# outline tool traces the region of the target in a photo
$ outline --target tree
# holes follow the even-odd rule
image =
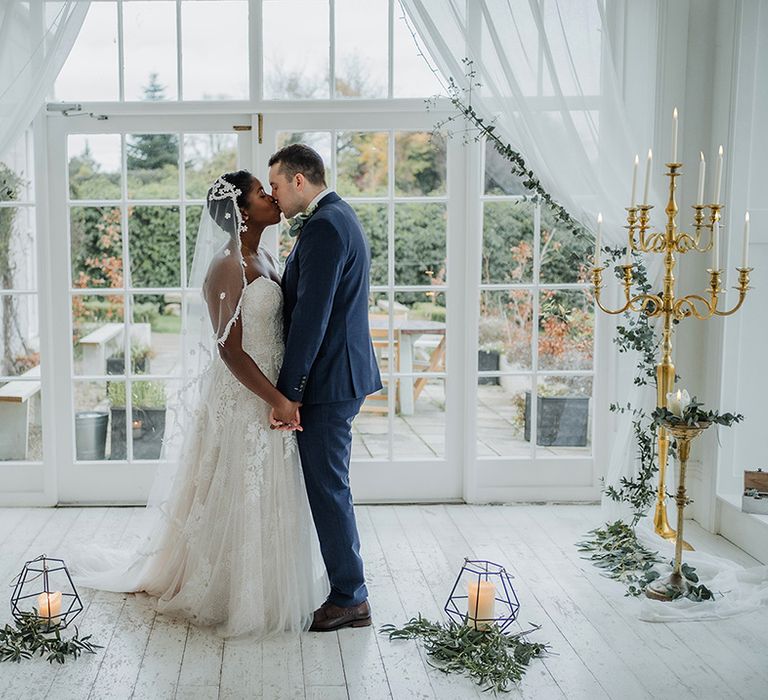
[[[127,165],[129,170],[160,170],[166,165],[178,166],[178,138],[173,134],[142,134],[133,136],[131,141],[127,146]],[[148,101],[159,101],[165,99],[165,87],[159,83],[157,73],[151,73],[148,85],[144,87],[144,98]]]

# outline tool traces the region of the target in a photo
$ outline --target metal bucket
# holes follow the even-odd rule
[[[107,412],[85,411],[76,413],[75,425],[76,429],[76,460],[105,460],[106,439],[109,415]]]

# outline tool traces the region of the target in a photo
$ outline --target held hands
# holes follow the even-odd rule
[[[297,402],[293,402],[285,398],[279,405],[273,406],[270,415],[270,428],[274,430],[289,431],[303,431],[301,424],[300,413],[299,409],[301,404]]]

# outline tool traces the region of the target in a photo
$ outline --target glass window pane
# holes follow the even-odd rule
[[[123,287],[123,260],[121,222],[121,210],[116,207],[70,207],[70,226],[72,281],[74,288],[109,287]]]
[[[154,101],[164,99],[175,100],[178,96],[177,86],[176,49],[176,2],[167,0],[123,2],[124,70],[124,87],[126,100],[143,100]]]
[[[399,357],[397,371],[404,373],[439,372],[446,372],[446,343],[447,315],[446,294],[442,292],[426,291],[422,292],[396,292],[393,311],[394,317],[395,340]],[[387,311],[389,307],[388,301],[380,302]],[[418,398],[418,385],[414,392],[414,400]]]
[[[179,368],[181,328],[181,293],[170,292],[163,295],[133,295],[131,302],[131,371],[135,374],[171,375],[178,372]]]
[[[395,16],[393,33],[394,53],[393,59],[394,79],[393,91],[394,97],[403,98],[412,97],[425,98],[443,92],[440,80],[430,67],[436,65],[430,57],[428,61],[419,53],[424,53],[429,57],[426,47],[421,40],[417,46],[411,30],[406,22],[406,15],[401,5],[398,1],[394,7]]]
[[[131,431],[133,446],[133,460],[158,460],[161,456],[162,448],[166,427],[166,416],[168,401],[178,389],[176,382],[154,381],[133,381],[131,391],[133,408],[132,412]]]
[[[500,291],[482,290],[480,298],[480,316],[478,332],[478,366],[480,371],[514,371],[532,369],[532,294],[525,290],[508,290]],[[481,383],[485,383],[485,378],[481,378]]]
[[[388,228],[388,204],[362,204],[353,202],[351,205],[356,213],[369,242],[371,250],[371,269],[370,280],[372,285],[386,285],[388,280],[387,273],[388,262],[387,258],[388,242],[387,234]]]
[[[9,382],[0,382],[0,461],[19,461],[42,462],[42,394],[40,380],[25,380],[17,379]]]
[[[383,390],[367,397],[358,415],[354,420],[352,426],[353,436],[352,447],[354,459],[389,459],[389,441],[388,400],[389,384],[386,378],[382,377]]]
[[[179,193],[179,144],[177,135],[170,133],[154,133],[152,134],[130,134],[126,136],[128,197],[134,199],[166,199],[177,198]]]
[[[31,128],[25,131],[0,157],[0,201],[33,202],[35,198],[34,187],[34,141]]]
[[[337,97],[352,97],[385,98],[388,92],[388,0],[368,0],[364,3],[357,0],[335,0],[335,45],[336,49],[335,64],[335,89]]]
[[[531,283],[533,272],[533,250],[534,204],[518,201],[516,202],[484,202],[483,243],[481,277],[483,284]]]
[[[55,83],[55,101],[75,100],[108,101],[119,99],[118,38],[117,21],[117,2],[92,2],[90,6],[86,18],[70,53]]]
[[[388,296],[387,292],[371,292],[369,300],[369,323],[372,342],[378,366],[383,378],[387,373],[397,371],[397,344],[394,338],[394,333],[390,338],[388,309],[389,307]]]
[[[525,457],[530,456],[530,447],[525,438],[525,408],[526,394],[530,394],[531,384],[531,376],[502,376],[494,383],[483,382],[481,377],[478,381],[477,406],[477,457],[496,457],[500,456]]]
[[[73,386],[75,414],[75,459],[79,461],[100,461],[110,459],[111,446],[110,441],[110,423],[116,419],[111,415],[108,388],[112,387],[112,392],[124,391],[124,382],[86,381],[76,381]]]
[[[248,16],[248,0],[183,0],[182,5],[182,52],[183,98],[187,100],[224,100],[247,99],[249,95]],[[285,36],[285,24],[279,29],[281,41]],[[281,54],[285,53],[283,44]]]
[[[398,132],[395,136],[395,196],[433,196],[445,194],[446,180],[446,143],[444,137],[426,132]]]
[[[266,99],[316,99],[329,97],[329,63],[330,41],[328,0],[263,0],[262,8],[263,15],[264,77],[263,94]],[[291,51],[291,47],[302,47]]]
[[[34,209],[30,207],[3,206],[15,192],[12,188],[6,189],[2,186],[3,179],[2,164],[0,164],[0,290],[32,290],[36,288],[37,274],[36,270],[37,254]],[[13,182],[6,171],[6,182]]]
[[[591,437],[591,400],[593,381],[591,377],[571,377],[543,376],[538,379],[536,432],[537,455],[581,455],[590,453]],[[530,422],[530,397],[529,395],[527,413]]]
[[[528,192],[522,183],[522,178],[512,173],[510,162],[496,151],[492,143],[486,141],[485,148],[485,185],[484,190],[487,195],[523,195]]]
[[[189,280],[193,263],[196,243],[199,229],[200,220],[203,208],[202,205],[189,205],[185,207],[186,237],[186,253],[187,275],[187,283],[189,286]]]
[[[590,295],[581,290],[545,290],[540,293],[540,304],[538,354],[540,368],[551,370],[568,370],[591,369],[593,359],[594,307]]]
[[[36,294],[21,294],[17,295],[3,294],[0,298],[0,376],[15,377],[31,372],[39,372],[40,349],[38,299]]]
[[[578,238],[562,224],[555,221],[553,216],[548,208],[541,207],[541,227],[540,278],[541,282],[546,284],[569,283],[586,283],[590,282],[588,259],[594,251],[594,246],[585,238]]]
[[[68,136],[68,159],[69,191],[71,199],[108,200],[120,199],[122,190],[121,139],[120,134],[79,134]]]
[[[103,376],[109,374],[121,375],[125,373],[124,351],[124,301],[122,296],[73,295],[72,300],[72,321],[74,370],[76,375],[86,375]]]
[[[401,413],[395,419],[393,442],[393,459],[398,460],[445,457],[446,405],[446,380],[442,378],[408,380],[402,377],[399,382]],[[412,414],[404,415],[402,393],[413,389],[415,395]]]
[[[336,189],[341,196],[383,196],[387,194],[388,182],[388,142],[389,136],[387,132],[338,132],[336,145],[337,157],[337,178]]]
[[[401,285],[421,285],[444,284],[446,280],[446,229],[447,223],[446,208],[444,204],[396,204],[395,209],[395,283]]]
[[[217,177],[224,173],[237,170],[237,134],[208,133],[206,134],[186,134],[184,138],[184,151],[185,187],[187,197],[195,199],[205,199],[208,190]]]
[[[128,221],[131,268],[131,282],[134,287],[177,287],[181,285],[180,273],[179,208],[175,206],[135,206],[130,209]]]

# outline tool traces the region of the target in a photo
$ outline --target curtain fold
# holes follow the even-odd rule
[[[49,2],[41,0],[5,0],[0,6],[0,158],[11,147],[29,125],[48,95],[78,35],[90,5],[89,0],[63,0],[59,2]]]

